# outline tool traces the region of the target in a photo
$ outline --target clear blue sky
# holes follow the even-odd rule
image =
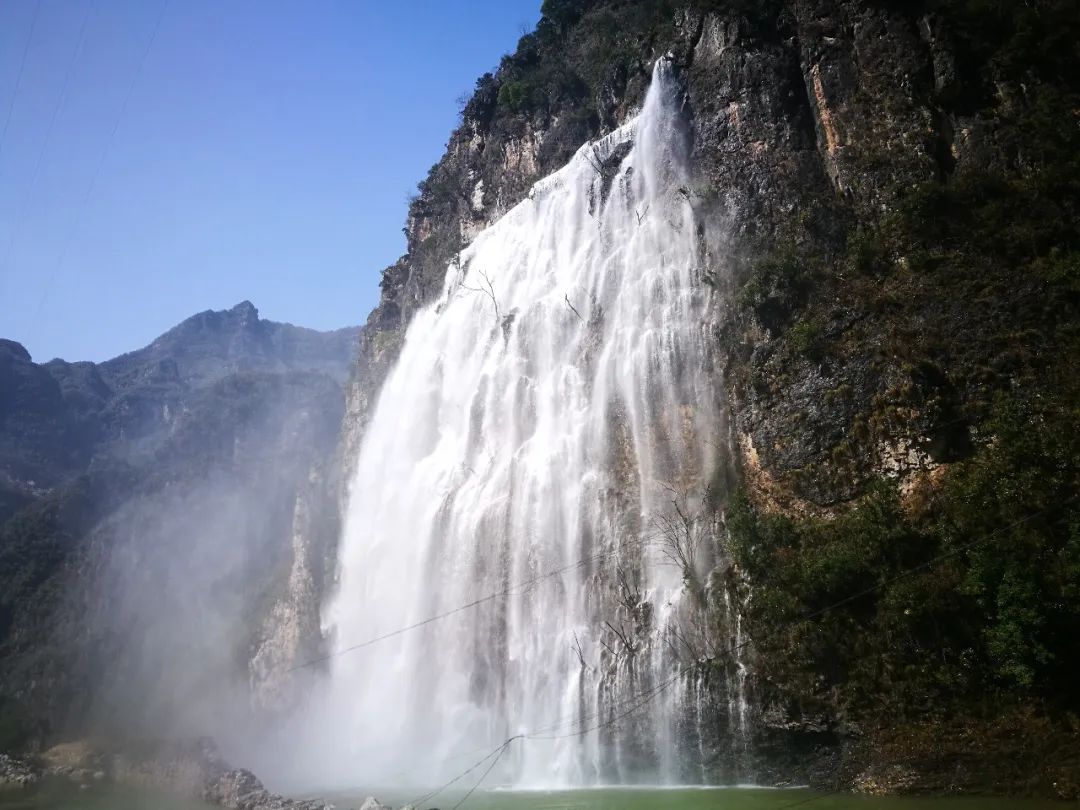
[[[199,310],[224,308],[249,298],[264,317],[322,329],[361,323],[377,299],[379,272],[402,253],[406,198],[441,154],[458,115],[458,99],[538,20],[540,0],[395,0],[170,0],[3,0],[0,4],[0,132],[9,121],[0,143],[0,335],[26,344],[35,359],[101,360],[143,345],[172,325]]]

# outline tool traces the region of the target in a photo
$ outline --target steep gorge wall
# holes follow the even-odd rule
[[[1075,731],[1038,718],[1067,707],[1060,678],[1073,659],[1063,648],[1077,569],[1066,538],[1070,516],[1054,509],[1076,494],[1076,454],[1071,438],[1052,451],[1046,436],[1067,436],[1075,410],[1077,58],[1070,40],[1078,21],[1065,2],[989,9],[976,2],[700,2],[696,3],[549,2],[543,21],[492,74],[481,77],[443,156],[409,208],[407,254],[383,273],[381,302],[367,322],[347,396],[345,439],[333,485],[341,495],[367,419],[412,315],[439,294],[446,265],[472,236],[523,197],[531,183],[562,165],[580,144],[613,128],[641,99],[652,60],[670,50],[685,80],[696,180],[686,191],[701,222],[731,420],[729,468],[718,470],[713,504],[731,561],[713,576],[713,598],[737,596],[752,638],[781,637],[759,648],[753,673],[760,779],[864,780],[866,789],[911,787],[1025,789],[1022,775],[986,778],[992,757],[954,769],[956,752],[939,743],[919,762],[911,740],[932,738],[941,714],[966,718],[948,734],[991,728],[984,715],[989,705],[1017,712],[1025,729],[1075,751]],[[953,549],[1038,512],[1039,531],[1020,540],[1044,558],[1051,578],[1021,584],[1065,605],[1030,621],[1011,618],[1008,584],[1033,573],[983,562]],[[809,623],[800,617],[935,560],[942,551],[963,561],[940,578]],[[1025,767],[1041,792],[1076,783],[1051,756]],[[883,716],[904,717],[909,737],[874,738]],[[1026,464],[1046,467],[1041,489],[1012,486]],[[1011,632],[1039,640],[1005,649]],[[1017,495],[1005,504],[994,495],[1001,485]],[[877,756],[858,743],[875,738]],[[879,780],[873,766],[894,768]],[[872,640],[853,651],[859,634]]]
[[[446,265],[475,234],[522,198],[533,182],[564,164],[580,144],[607,131],[640,102],[652,60],[670,49],[684,71],[694,130],[694,155],[700,183],[690,190],[710,236],[724,241],[711,247],[716,282],[732,293],[750,272],[746,265],[813,219],[826,228],[799,236],[816,241],[813,250],[843,250],[847,230],[860,215],[873,216],[918,184],[940,178],[965,161],[975,165],[996,147],[987,123],[974,117],[949,120],[935,104],[935,93],[950,91],[954,58],[936,15],[892,11],[872,3],[766,4],[751,16],[737,12],[738,3],[700,3],[717,11],[644,3],[566,3],[572,24],[545,17],[536,33],[527,35],[495,74],[482,76],[442,159],[433,167],[410,208],[407,225],[408,253],[383,273],[381,303],[370,316],[352,392],[351,422],[361,425],[412,314],[440,292]],[[572,67],[558,71],[549,65],[555,43],[566,49],[565,59]],[[522,84],[531,95],[516,102],[514,91]]]

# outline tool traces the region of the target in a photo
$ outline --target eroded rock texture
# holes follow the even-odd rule
[[[987,724],[980,704],[1062,714],[1073,581],[1066,506],[1076,491],[1078,458],[1069,425],[1076,402],[1077,87],[1076,12],[1068,3],[1005,4],[992,10],[963,0],[641,3],[596,1],[545,4],[545,17],[492,74],[482,77],[444,156],[421,184],[407,221],[408,253],[383,273],[381,303],[369,319],[348,401],[344,473],[413,313],[439,296],[446,266],[477,231],[522,198],[532,182],[561,166],[580,144],[613,128],[640,102],[652,60],[669,51],[681,71],[692,132],[695,180],[684,192],[697,211],[706,283],[715,291],[713,320],[731,429],[720,438],[731,462],[716,472],[713,508],[727,560],[708,578],[711,605],[700,633],[729,633],[738,614],[751,637],[782,639],[755,647],[751,678],[755,737],[719,774],[826,784],[903,784],[903,789],[978,789],[978,778],[951,785],[918,777],[963,754],[944,745],[930,762],[904,745],[906,727],[879,738],[890,717],[949,715],[966,734]],[[1050,568],[1025,567],[1022,554],[978,555],[949,551],[1019,521],[1029,526],[1036,511],[1039,529],[1027,540]],[[960,560],[902,592],[892,579],[913,566],[935,570],[940,553]],[[1032,782],[986,780],[992,790],[1054,793],[1061,781],[1046,775]],[[1048,590],[1066,601],[1024,619],[1025,596]],[[869,586],[867,598],[812,622],[799,619]],[[1070,751],[1076,734],[1064,724],[1039,726]],[[710,682],[731,682],[731,663],[715,660]],[[984,750],[966,772],[988,774],[997,768]]]

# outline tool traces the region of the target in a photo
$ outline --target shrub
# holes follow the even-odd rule
[[[792,691],[808,688],[817,673],[826,673],[842,704],[860,713],[887,712],[915,715],[930,705],[977,701],[987,692],[1016,698],[1027,695],[1077,708],[1077,694],[1067,686],[1080,661],[1074,640],[1080,632],[1080,443],[1073,429],[1075,409],[1041,411],[1014,400],[1000,400],[985,428],[991,438],[971,460],[953,465],[928,509],[916,514],[904,508],[893,485],[879,481],[854,509],[833,519],[787,517],[760,512],[743,494],[733,498],[726,514],[732,553],[754,588],[748,623],[770,677]]]

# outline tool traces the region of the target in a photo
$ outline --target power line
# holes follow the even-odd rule
[[[135,87],[143,72],[147,60],[155,42],[164,17],[169,6],[170,0],[164,0],[157,17],[149,39],[128,85],[119,110],[80,205],[76,212],[56,263],[44,286],[34,319],[38,319],[55,280],[62,270],[82,217],[86,209],[113,143],[121,122],[125,114]]]
[[[700,658],[694,665],[681,667],[669,678],[608,708],[608,712],[630,706],[614,716],[587,727],[561,734],[544,734],[561,728],[584,724],[600,717],[605,711],[601,710],[510,737],[465,771],[432,793],[415,801],[419,803],[438,794],[497,755],[501,757],[502,752],[516,739],[553,740],[573,738],[616,724],[648,703],[697,666],[729,657],[752,645],[758,646],[791,626],[820,617],[836,609],[865,597],[903,578],[919,572],[939,562],[985,543],[1005,532],[1045,514],[1056,508],[1063,508],[1076,500],[1075,496],[1055,506],[1048,506],[971,541],[952,548],[865,589],[824,607],[807,613],[756,638],[751,638],[730,648],[723,654]],[[541,574],[497,592],[407,626],[300,664],[286,671],[291,672],[389,639],[531,586],[541,581],[561,574],[623,550],[624,547],[592,555],[570,565]]]
[[[511,595],[518,591],[529,587],[541,581],[584,566],[592,562],[632,549],[637,543],[628,543],[612,549],[591,555],[569,565],[537,575],[532,578],[507,587],[501,591],[484,596],[470,602],[411,624],[350,646],[335,650],[295,665],[284,671],[287,673],[315,665],[332,659],[373,645],[473,608],[496,599]],[[650,538],[641,538],[647,541],[658,536],[654,535]]]
[[[61,90],[51,116],[33,168],[29,185],[23,195],[18,217],[9,237],[7,247],[0,265],[0,272],[6,270],[17,234],[21,227],[27,211],[29,199],[36,185],[43,159],[49,145],[58,115],[66,99],[74,67],[84,42],[87,23],[93,3],[89,0],[86,4],[76,44],[66,68]]]
[[[703,663],[711,663],[723,658],[728,658],[733,654],[751,646],[758,646],[792,626],[820,617],[830,612],[867,596],[906,577],[910,576],[948,558],[972,549],[994,538],[998,535],[1024,524],[1053,510],[1066,507],[1080,496],[1074,496],[1054,506],[1049,506],[1003,526],[970,542],[952,548],[863,590],[816,610],[810,612],[779,626],[757,638],[750,638],[738,645],[732,647],[722,655],[708,656],[696,662],[694,666],[686,666],[679,669],[673,677],[631,699],[644,695],[643,705],[676,681],[686,672]],[[554,737],[542,737],[538,739],[562,739],[582,735],[611,723],[600,723],[588,729]],[[591,719],[587,716],[572,721],[571,725]],[[621,715],[613,719],[612,723],[626,715]],[[555,726],[567,725],[565,721]],[[522,737],[532,738],[531,733]],[[600,716],[598,711],[592,717]]]
[[[890,584],[927,568],[943,560],[987,542],[1000,534],[1045,514],[1055,508],[1063,508],[1078,498],[1072,497],[1054,507],[1047,507],[1010,523],[968,543],[959,545],[863,590],[817,610],[807,613],[756,638],[750,638],[719,655],[702,658],[693,665],[679,668],[672,677],[626,699],[624,705],[637,701],[628,711],[584,729],[559,735],[541,736],[541,732],[554,731],[562,727],[581,724],[600,717],[601,711],[558,722],[511,738],[556,740],[577,737],[612,724],[632,713],[676,682],[687,672],[703,663],[710,663],[729,656],[753,645],[757,646],[791,626],[820,617],[838,608],[867,596]],[[495,593],[398,629],[297,665],[285,672],[298,670],[403,634],[501,597],[507,596],[544,580],[577,568],[617,552],[612,550],[587,557],[573,564],[544,573]]]
[[[22,53],[16,81],[5,119],[3,129],[0,133],[0,154],[3,147],[15,104],[19,94],[29,49],[33,36],[40,10],[41,0],[37,0],[26,41]]]
[[[440,794],[472,772],[493,758],[491,765],[486,769],[478,781],[468,792],[464,798],[455,805],[455,810],[472,794],[494,766],[511,743],[520,737],[512,736],[491,750],[482,758],[468,767],[467,769],[428,793],[407,802],[405,806],[416,807]]]
[[[499,749],[494,758],[477,781],[462,798],[455,804],[451,810],[458,810],[473,794],[477,790],[484,780],[501,758],[513,740],[514,739],[510,739]]]
[[[388,639],[425,626],[499,598],[512,595],[517,591],[528,588],[541,581],[584,566],[591,562],[616,553],[619,549],[613,550],[592,555],[567,566],[540,574],[528,580],[509,586],[501,591],[484,596],[470,602],[390,632],[374,637],[363,642],[330,652],[322,656],[300,663],[284,672],[291,672],[320,663],[342,655],[368,647]]]
[[[817,618],[845,605],[869,595],[903,578],[923,570],[943,560],[978,546],[1001,534],[1046,514],[1052,510],[1063,508],[1076,501],[1077,495],[1054,506],[1049,506],[1003,526],[986,535],[937,555],[920,564],[905,570],[870,587],[778,627],[757,639],[750,639],[731,648],[722,656],[708,657],[694,664],[715,662],[722,657],[727,658],[752,644],[759,646],[762,639],[766,640],[795,624]],[[484,758],[443,786],[417,801],[425,801],[437,795],[494,756],[496,761],[513,741],[518,739],[553,740],[577,737],[598,729],[613,725],[636,711],[680,679],[692,666],[679,667],[672,677],[622,702],[623,706],[631,704],[630,708],[607,720],[587,728],[561,735],[542,736],[537,733],[567,725],[566,721],[509,738]],[[842,791],[835,791],[782,806],[776,810],[804,805]],[[599,711],[588,716],[574,720],[569,725],[579,724],[600,715]],[[471,796],[479,785],[479,781],[465,797]],[[493,762],[485,772],[485,777],[494,766]]]
[[[634,713],[679,680],[691,668],[686,667],[678,669],[675,674],[663,681],[629,698],[626,702],[635,701],[630,708],[607,720],[602,721],[586,728],[564,734],[550,735],[545,735],[540,732],[554,731],[564,726],[578,725],[601,716],[604,712],[600,710],[570,721],[562,721],[553,725],[537,729],[527,734],[520,735],[523,739],[553,741],[583,736],[588,733],[610,726],[614,726],[619,721]]]

